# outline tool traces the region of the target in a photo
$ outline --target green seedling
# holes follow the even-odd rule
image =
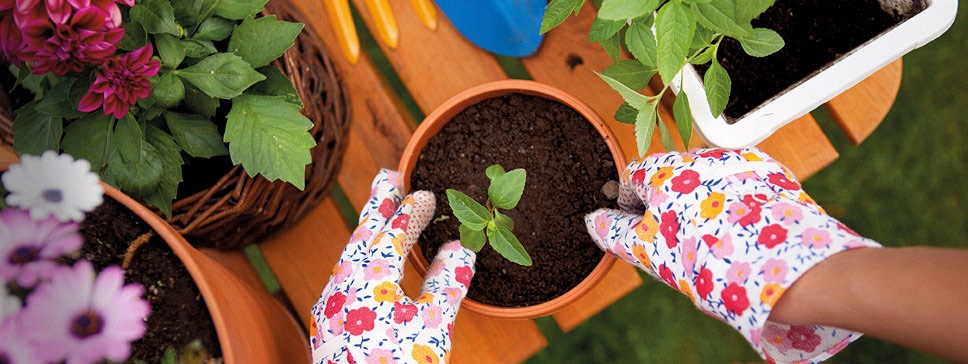
[[[511,218],[499,211],[513,209],[518,203],[522,195],[526,180],[526,171],[520,168],[505,172],[504,168],[497,163],[488,167],[485,172],[490,181],[488,189],[488,198],[484,205],[477,202],[464,193],[453,189],[447,189],[446,193],[455,217],[460,221],[459,231],[461,244],[468,249],[479,252],[487,242],[496,251],[510,261],[525,266],[532,266],[531,258],[519,240],[513,233],[514,223]]]

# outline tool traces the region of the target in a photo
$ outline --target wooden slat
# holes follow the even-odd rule
[[[568,332],[641,285],[642,281],[635,267],[622,261],[618,261],[600,283],[591,291],[577,301],[553,315],[561,330]]]
[[[827,109],[838,123],[841,129],[853,144],[858,145],[876,129],[884,119],[891,108],[900,89],[902,70],[902,59],[898,59],[825,104]]]
[[[808,114],[780,128],[771,136],[756,146],[787,166],[802,181],[813,175],[837,159],[839,155],[812,116]]]
[[[613,62],[599,45],[588,41],[587,35],[594,17],[594,11],[589,3],[576,17],[571,17],[556,29],[546,34],[541,47],[536,55],[522,59],[522,63],[535,80],[560,88],[582,100],[606,120],[606,125],[612,130],[623,149],[627,158],[631,159],[637,156],[633,129],[631,125],[619,123],[612,116],[622,101],[621,97],[591,71],[600,71]],[[555,320],[564,331],[568,331],[614,302],[641,284],[641,279],[635,270],[622,263],[617,263],[605,279],[579,301],[554,315]],[[658,132],[655,140],[658,141]]]
[[[490,54],[474,45],[462,37],[442,12],[438,9],[438,29],[434,31],[424,27],[407,1],[390,1],[398,25],[401,30],[399,44],[395,49],[388,49],[384,44],[380,44],[396,71],[421,109],[427,114],[454,94],[465,89],[485,82],[507,78],[503,70],[498,63]],[[365,0],[353,0],[372,33],[376,34],[372,16],[366,11]]]
[[[317,301],[351,233],[338,210],[331,199],[326,199],[295,225],[284,231],[276,234],[261,242],[259,247],[267,262],[296,311],[300,322],[308,329],[312,321],[310,309]]]

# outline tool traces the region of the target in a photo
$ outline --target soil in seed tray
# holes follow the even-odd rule
[[[726,38],[720,46],[717,58],[730,76],[732,83],[731,96],[724,113],[728,122],[732,123],[773,97],[833,63],[839,58],[914,14],[920,10],[905,14],[895,14],[884,11],[877,0],[779,0],[751,24],[755,27],[772,29],[782,36],[786,45],[778,52],[766,57],[758,58],[747,55],[737,40]],[[704,76],[707,65],[697,66],[697,71]]]
[[[148,363],[160,363],[165,350],[170,347],[180,350],[197,338],[212,357],[222,357],[214,325],[201,295],[188,272],[174,253],[156,234],[148,243],[140,247],[125,274],[126,283],[141,283],[145,288],[145,298],[151,305],[151,313],[148,318],[146,335],[132,344],[131,360],[141,360]],[[91,261],[97,271],[109,265],[121,266],[127,245],[149,229],[148,225],[121,204],[110,198],[105,198],[104,204],[88,215],[80,228],[85,241],[80,256]]]
[[[491,164],[500,164],[507,170],[526,168],[527,179],[522,198],[515,209],[503,212],[513,219],[515,233],[533,259],[533,267],[524,267],[508,261],[486,245],[477,256],[476,272],[467,296],[477,301],[504,307],[527,306],[547,301],[563,294],[579,283],[593,270],[604,254],[591,239],[584,224],[583,216],[601,207],[618,208],[613,196],[608,197],[602,192],[605,185],[613,185],[618,178],[616,168],[606,145],[596,130],[577,112],[560,103],[539,97],[519,94],[512,94],[482,101],[457,114],[423,149],[411,177],[412,190],[431,190],[437,197],[436,216],[420,237],[419,243],[427,260],[432,261],[442,243],[459,238],[457,219],[453,217],[444,191],[448,188],[460,190],[481,203],[485,201],[489,182],[484,172]]]

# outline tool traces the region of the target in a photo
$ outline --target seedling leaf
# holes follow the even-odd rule
[[[473,230],[479,231],[483,230],[486,225],[492,218],[486,207],[477,202],[462,192],[452,189],[446,189],[449,204],[456,218],[464,225]]]
[[[531,258],[515,235],[509,230],[502,226],[495,226],[494,229],[487,229],[487,233],[488,239],[492,248],[507,259],[515,263],[526,266],[530,266],[533,264]]]
[[[526,170],[518,168],[494,177],[488,189],[488,195],[494,207],[507,210],[515,207],[521,198],[525,184],[526,178]]]

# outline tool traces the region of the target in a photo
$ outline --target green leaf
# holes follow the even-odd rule
[[[627,25],[627,22],[623,20],[609,20],[596,17],[590,28],[588,41],[597,42],[605,40],[617,34],[621,29]]]
[[[504,169],[501,165],[497,164],[493,164],[486,168],[485,173],[485,174],[489,179],[489,180],[493,181],[495,177],[502,175],[506,173]]]
[[[638,110],[645,108],[649,102],[650,98],[641,94],[636,91],[631,89],[620,82],[606,75],[597,73],[596,74],[601,78],[622,96],[626,103]]]
[[[466,225],[462,224],[458,226],[460,242],[462,246],[475,252],[479,252],[483,247],[486,242],[486,236],[483,230],[475,230],[471,229]]]
[[[486,232],[490,244],[493,249],[510,261],[525,266],[531,266],[532,262],[531,258],[521,243],[511,231],[502,226],[496,225],[494,229],[488,228]]]
[[[692,116],[687,95],[684,90],[681,90],[675,99],[673,106],[673,116],[675,119],[677,127],[686,150],[689,150],[689,141],[691,136],[693,119]]]
[[[50,89],[48,94],[38,102],[36,109],[51,116],[69,119],[83,117],[88,114],[77,110],[77,106],[81,96],[75,94],[85,92],[90,85],[92,81],[83,78],[69,77],[60,77],[60,81]],[[99,114],[99,111],[94,112]]]
[[[207,95],[197,88],[190,84],[186,84],[185,87],[185,93],[184,106],[190,111],[197,114],[212,118],[216,114],[217,108],[221,105],[218,99]]]
[[[130,9],[130,13],[131,19],[141,24],[147,33],[152,34],[166,33],[178,38],[181,34],[181,27],[175,22],[174,9],[169,1],[165,0],[143,0],[136,6]]]
[[[704,64],[710,62],[713,54],[715,53],[715,48],[711,47],[705,49],[697,55],[690,60],[690,63],[695,65]]]
[[[711,113],[713,117],[718,117],[724,110],[728,102],[731,86],[731,81],[727,72],[714,57],[704,76],[704,83],[706,95],[708,100]]]
[[[653,20],[652,15],[639,18],[633,20],[626,33],[626,45],[630,53],[640,62],[646,65],[650,66],[654,69],[657,63],[657,47],[655,35],[652,30]]]
[[[252,95],[245,94],[234,99],[227,120],[224,141],[229,143],[229,153],[234,164],[241,164],[250,176],[260,174],[271,182],[278,179],[291,183],[300,190],[304,188],[306,167],[312,160],[310,150],[315,144],[315,140],[308,131],[313,126],[312,122],[300,113],[299,107],[284,101],[283,97]]]
[[[616,111],[614,115],[615,120],[623,123],[630,124],[635,124],[638,110],[633,107],[627,103],[623,102]]]
[[[148,36],[143,26],[136,22],[123,22],[121,27],[125,29],[124,36],[118,45],[118,49],[126,51],[132,51],[140,48],[147,44],[148,40]]]
[[[598,11],[597,17],[609,20],[622,20],[633,19],[654,12],[661,0],[636,0],[632,1],[614,0],[604,0]]]
[[[149,125],[145,131],[147,142],[157,150],[161,159],[162,165],[162,177],[154,191],[144,198],[145,202],[157,207],[168,217],[171,217],[171,203],[176,198],[178,186],[182,180],[182,166],[184,162],[181,155],[181,150],[175,142],[172,136],[157,128]]]
[[[660,140],[663,147],[666,151],[675,151],[676,147],[674,143],[670,133],[664,122],[660,118],[657,120],[657,124],[660,130]]]
[[[648,66],[636,60],[620,60],[607,67],[603,72],[603,74],[617,80],[631,89],[636,90],[640,90],[647,86],[650,80],[655,73],[655,69]]]
[[[607,39],[599,42],[599,43],[612,60],[616,62],[620,60],[622,48],[622,32],[619,32]]]
[[[551,0],[546,7],[539,32],[543,34],[558,26],[573,13],[576,15],[585,2],[585,0]]]
[[[172,108],[178,106],[185,97],[185,88],[184,84],[180,78],[167,71],[162,71],[158,76],[150,79],[151,83],[151,95],[154,100],[154,106],[161,108]]]
[[[176,142],[185,152],[194,157],[203,158],[209,158],[228,154],[228,150],[222,141],[222,136],[213,122],[209,119],[199,115],[173,112],[164,112],[164,118],[168,127]]]
[[[143,144],[146,143],[143,130],[139,124],[130,113],[119,119],[116,124],[113,137],[117,150],[125,160],[136,165],[141,163],[141,158],[144,151]]]
[[[33,101],[16,110],[16,118],[13,123],[14,139],[13,149],[21,154],[40,155],[47,150],[60,151],[60,141],[63,131],[63,119],[51,116],[41,112],[36,109],[37,101]]]
[[[747,54],[756,57],[764,57],[779,51],[785,44],[783,39],[779,34],[772,30],[764,28],[755,28],[751,36],[738,39],[742,47]]]
[[[699,50],[704,48],[707,49],[712,46],[716,33],[702,25],[701,23],[697,23],[696,29],[694,34],[692,43],[690,46],[690,54],[694,54]]]
[[[635,127],[635,131],[637,150],[640,157],[646,154],[651,143],[657,116],[656,108],[655,104],[651,103],[639,110],[636,116]]]
[[[452,189],[447,189],[446,192],[449,204],[455,216],[463,225],[472,230],[479,231],[483,230],[487,223],[492,220],[492,216],[485,207],[462,192]]]
[[[108,173],[113,176],[118,188],[136,199],[141,200],[150,195],[160,182],[163,174],[161,156],[153,146],[147,143],[141,143],[139,153],[139,161],[128,160],[117,151],[112,154],[107,167]]]
[[[665,85],[670,83],[675,74],[684,66],[688,52],[695,30],[695,15],[686,5],[673,1],[665,4],[660,9],[656,20],[657,52],[658,71]]]
[[[707,3],[695,4],[698,16],[698,21],[707,28],[716,32],[725,34],[735,38],[748,36],[749,30],[736,21],[736,2],[733,0],[718,0]],[[748,0],[739,0],[742,2]]]
[[[213,14],[231,20],[239,20],[254,16],[263,10],[264,6],[269,0],[219,0],[213,10]]]
[[[515,207],[519,201],[523,192],[526,180],[526,170],[518,168],[496,176],[492,180],[488,189],[488,195],[491,202],[494,207],[507,210]]]
[[[186,51],[185,47],[177,37],[167,34],[156,34],[154,37],[158,53],[161,60],[162,66],[171,69],[177,68],[183,61],[186,55]]]
[[[775,3],[775,0],[743,0],[735,2],[735,18],[738,23],[747,23],[756,18],[760,15]]]
[[[192,37],[192,39],[201,40],[221,41],[229,37],[232,33],[235,26],[235,22],[221,17],[214,16],[208,18],[201,23],[198,30]]]
[[[114,119],[109,116],[99,113],[94,113],[87,117],[71,123],[65,128],[61,146],[64,152],[76,158],[88,160],[92,166],[92,170],[99,171],[104,167],[115,150],[113,138]]]
[[[186,39],[181,41],[186,53],[186,56],[192,58],[198,58],[207,56],[218,52],[214,44],[211,40],[191,39]]]
[[[293,85],[291,80],[278,68],[273,66],[265,66],[256,70],[267,78],[253,86],[245,92],[250,93],[271,96],[282,96],[287,102],[298,106],[302,109],[303,105],[298,92]]]
[[[506,215],[503,214],[496,210],[494,210],[494,222],[496,226],[502,226],[509,230],[513,230],[514,226],[514,223],[512,219]]]
[[[211,97],[226,99],[231,99],[241,95],[244,90],[256,83],[265,79],[263,75],[254,70],[246,61],[234,54],[228,53],[219,53],[205,58],[197,64],[183,69],[172,71],[178,76],[192,84]]]
[[[200,21],[202,16],[204,16],[202,8],[202,2],[198,0],[169,0],[173,6],[176,23],[183,25],[185,27],[190,28],[196,25]]]

